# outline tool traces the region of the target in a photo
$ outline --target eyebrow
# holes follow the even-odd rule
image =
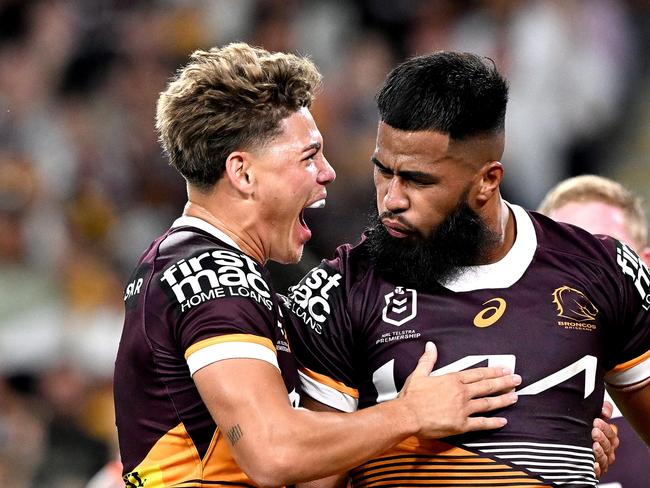
[[[314,142],[303,148],[302,152],[304,153],[305,152],[314,151],[312,150],[318,151],[322,148],[322,144],[318,142]]]
[[[420,180],[429,181],[433,182],[438,180],[438,178],[431,174],[427,172],[410,170],[401,170],[396,173],[383,165],[375,156],[371,156],[371,162],[381,170],[389,173],[394,174],[404,179],[411,180]]]

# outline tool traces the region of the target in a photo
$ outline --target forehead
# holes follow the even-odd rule
[[[445,159],[451,156],[449,135],[425,130],[419,131],[403,131],[392,127],[381,121],[378,126],[375,155],[384,165],[393,165],[429,163]]]
[[[274,146],[280,146],[284,151],[288,150],[300,152],[308,145],[314,143],[318,143],[322,144],[322,137],[310,112],[307,108],[302,108],[282,120],[280,124],[282,131],[271,143]]]
[[[627,225],[625,213],[620,208],[604,202],[596,201],[577,201],[575,202],[569,202],[558,208],[550,212],[549,216],[558,221],[576,225],[594,234],[602,234],[609,235],[629,244],[634,244]]]

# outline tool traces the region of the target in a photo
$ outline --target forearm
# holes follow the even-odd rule
[[[302,480],[321,478],[333,474],[332,467],[337,466],[336,472],[344,472],[383,452],[418,431],[417,422],[401,400],[395,400],[350,414],[317,412],[299,410],[294,413],[291,425],[277,431],[272,445],[279,447],[273,454],[278,457],[286,475],[284,483],[289,484]],[[312,447],[319,446],[317,450]]]
[[[350,484],[349,485],[350,479],[349,481],[348,473],[341,473],[329,477],[311,481],[298,483],[296,484],[296,488],[349,488]]]
[[[343,472],[383,452],[411,435],[427,438],[440,438],[469,431],[501,428],[506,422],[505,418],[474,416],[479,412],[494,410],[508,406],[517,401],[514,392],[493,396],[497,391],[509,391],[521,381],[519,377],[506,373],[500,368],[482,368],[436,377],[429,376],[435,355],[424,354],[403,388],[399,398],[350,414],[296,410],[290,407],[285,386],[277,369],[268,363],[253,359],[234,359],[213,363],[196,372],[194,380],[204,402],[222,433],[229,441],[233,457],[242,470],[259,485],[274,486],[321,478]]]
[[[197,372],[194,377],[202,396],[222,434],[229,441],[234,459],[246,474],[258,484],[264,486],[277,486],[321,478],[337,473],[341,473],[384,451],[407,437],[420,432],[420,420],[416,415],[411,401],[402,398],[350,414],[314,412],[292,408],[288,402],[286,390],[280,376],[272,366],[253,360],[229,360],[210,365]]]

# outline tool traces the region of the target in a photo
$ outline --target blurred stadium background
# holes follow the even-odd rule
[[[112,366],[122,323],[122,288],[140,252],[182,211],[185,185],[162,158],[153,128],[154,104],[166,81],[192,50],[242,40],[271,49],[309,54],[324,73],[324,88],[313,110],[325,140],[325,153],[338,172],[326,210],[308,215],[314,234],[302,266],[271,268],[279,291],[342,242],[356,239],[373,205],[370,157],[377,121],[373,95],[390,67],[407,56],[440,49],[471,50],[491,57],[510,80],[505,192],[508,199],[533,209],[549,187],[566,176],[590,172],[614,177],[650,200],[650,0],[205,0],[187,1],[85,0],[0,0],[0,486],[80,488],[116,452],[111,393]]]

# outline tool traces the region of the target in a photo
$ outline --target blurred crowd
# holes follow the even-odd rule
[[[132,267],[145,247],[180,214],[185,197],[183,181],[167,164],[158,146],[153,121],[156,99],[169,78],[193,50],[240,40],[276,50],[309,54],[324,73],[324,87],[312,111],[325,139],[325,153],[338,172],[325,210],[309,212],[306,219],[315,233],[301,265],[271,268],[279,292],[342,242],[356,240],[374,206],[370,161],[377,121],[374,94],[391,66],[408,56],[443,49],[474,51],[492,58],[510,80],[511,96],[507,121],[506,198],[530,208],[536,207],[545,191],[565,176],[591,172],[614,177],[650,200],[650,0],[167,0],[0,0],[0,486],[79,488],[116,453],[111,384],[113,363],[122,324],[122,291]]]

